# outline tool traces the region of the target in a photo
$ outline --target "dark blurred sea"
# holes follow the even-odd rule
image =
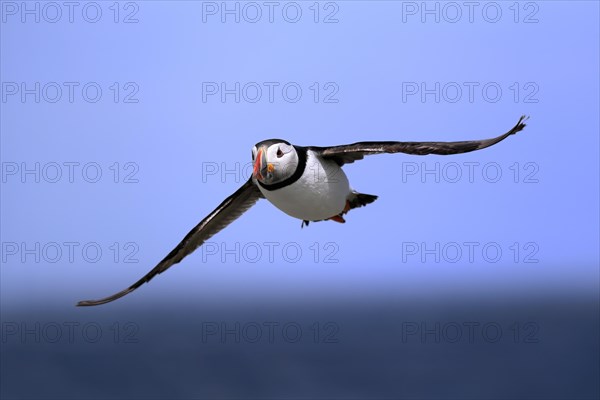
[[[217,306],[185,303],[178,301],[141,308],[110,306],[100,311],[74,308],[62,312],[21,310],[17,312],[2,311],[1,370],[1,399],[152,399],[253,398],[314,399],[318,398],[503,399],[596,399],[600,397],[599,312],[597,299],[537,299],[503,300],[382,300],[366,302],[351,301],[334,304],[317,302],[272,304],[258,301]]]

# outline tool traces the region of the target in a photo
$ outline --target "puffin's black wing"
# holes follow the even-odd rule
[[[128,288],[111,296],[98,300],[87,300],[78,302],[77,306],[92,306],[107,303],[122,297],[136,289],[173,265],[179,262],[185,257],[190,254],[212,236],[222,230],[256,203],[259,199],[263,197],[257,186],[249,179],[246,183],[233,194],[226,199],[212,212],[190,231],[180,243],[160,262],[148,273]]]
[[[490,139],[469,141],[447,142],[396,142],[392,141],[380,142],[360,142],[352,144],[329,147],[317,147],[311,146],[309,149],[319,154],[321,157],[334,160],[340,166],[362,159],[367,155],[387,153],[404,153],[418,155],[436,154],[440,155],[444,155],[464,153],[482,149],[493,145],[522,130],[527,125],[523,122],[527,118],[522,115],[518,122],[511,130],[500,136]]]

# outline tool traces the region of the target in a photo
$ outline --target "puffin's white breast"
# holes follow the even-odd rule
[[[302,176],[295,182],[282,188],[271,191],[264,189],[259,185],[260,190],[267,199],[278,208],[290,216],[303,220],[312,221],[327,219],[342,212],[345,206],[350,190],[348,179],[341,167],[333,161],[323,159],[317,156],[312,151],[308,150],[306,167]]]

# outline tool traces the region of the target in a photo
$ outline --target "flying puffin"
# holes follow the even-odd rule
[[[253,171],[250,179],[191,230],[177,246],[149,272],[131,286],[111,296],[102,299],[80,301],[76,306],[92,306],[111,302],[131,292],[180,261],[195,250],[211,237],[223,229],[239,217],[260,199],[265,198],[282,211],[289,215],[302,221],[302,227],[312,222],[327,220],[344,223],[344,216],[349,210],[369,204],[376,200],[377,196],[357,192],[350,187],[348,179],[341,167],[346,164],[362,159],[367,155],[390,153],[403,153],[417,155],[437,154],[442,155],[459,154],[487,148],[522,130],[525,126],[526,117],[522,116],[514,127],[504,134],[494,138],[482,140],[449,142],[399,142],[395,141],[373,142],[361,142],[330,147],[298,146],[281,139],[269,139],[258,143],[252,148]]]

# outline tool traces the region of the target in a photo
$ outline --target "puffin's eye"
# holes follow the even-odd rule
[[[277,158],[281,158],[282,157],[284,153],[282,152],[280,148],[278,148],[277,152],[276,156],[277,154]]]

